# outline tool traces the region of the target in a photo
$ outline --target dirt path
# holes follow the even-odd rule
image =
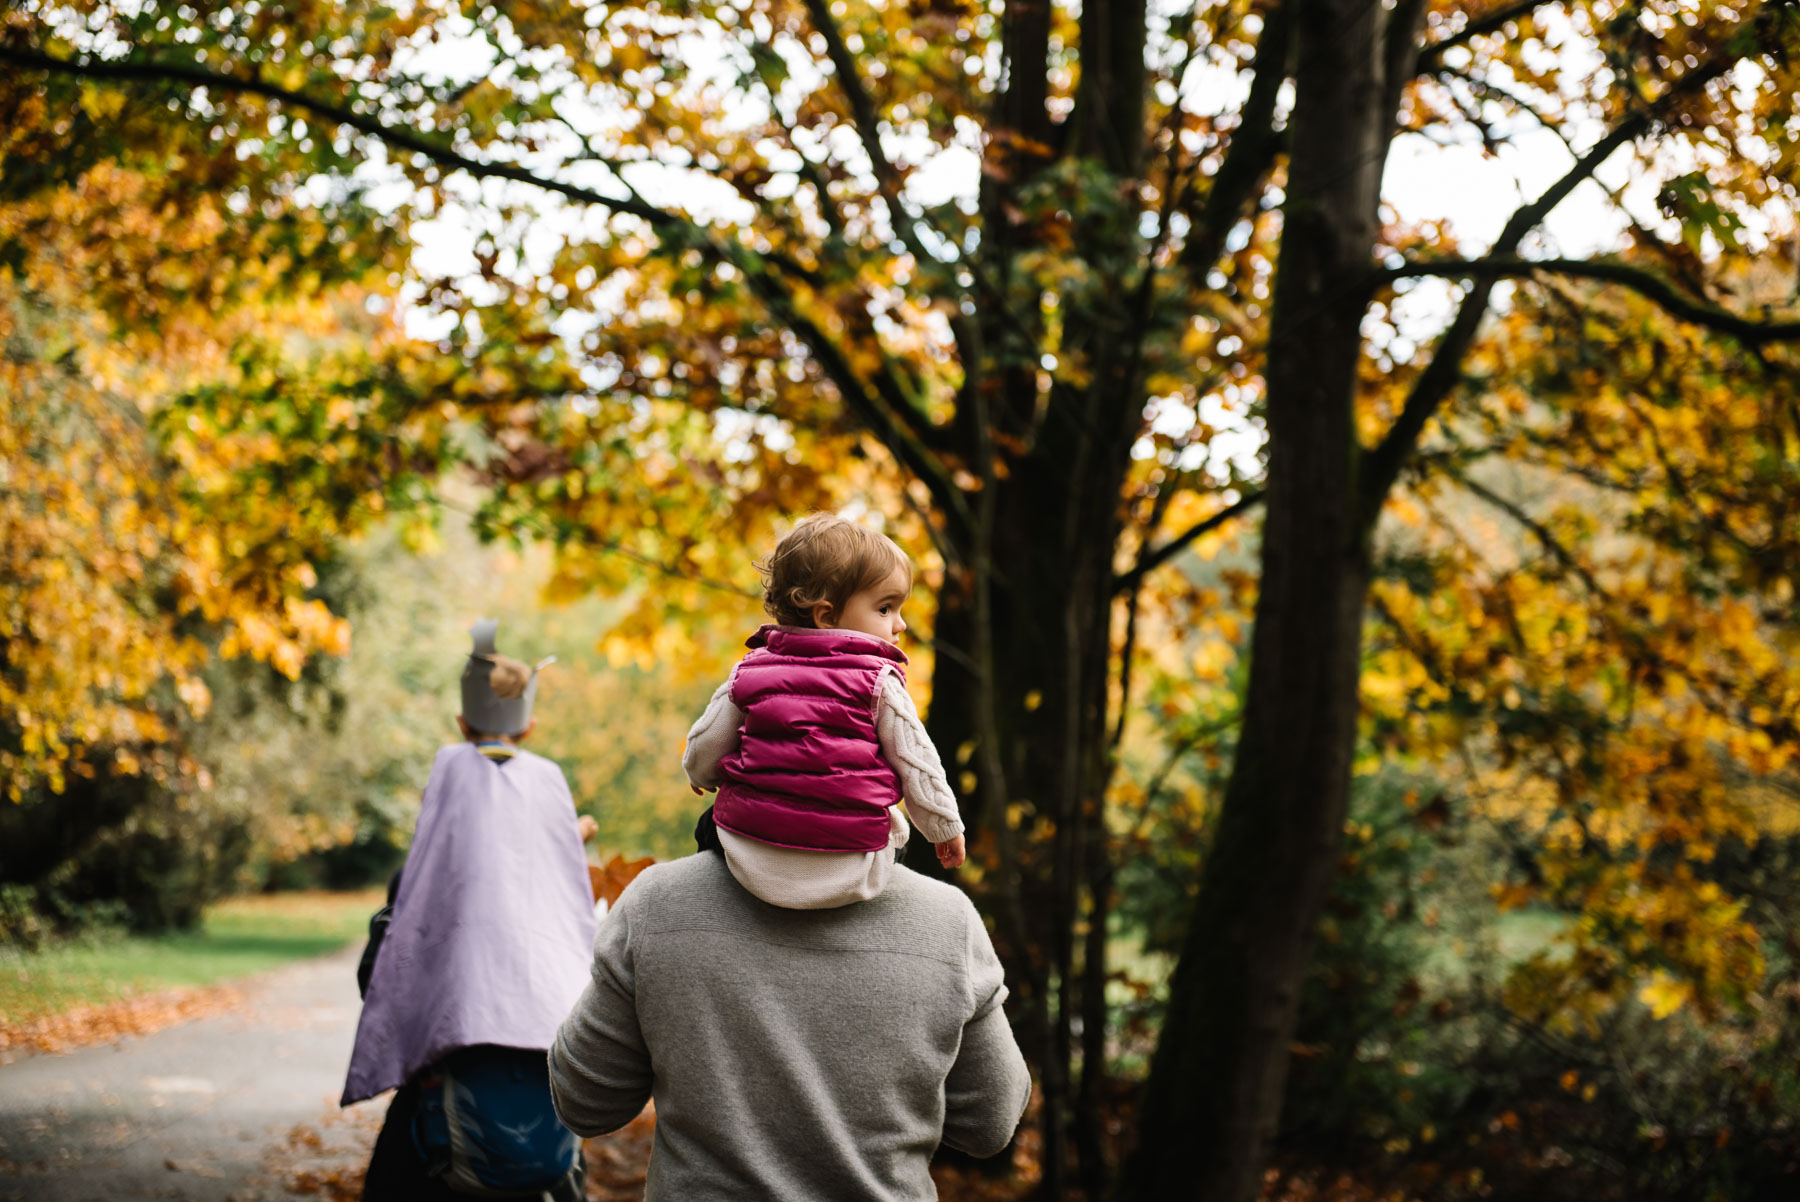
[[[0,1067],[0,1201],[75,1202],[154,1199],[218,1202],[334,1195],[345,1175],[359,1171],[386,1107],[383,1098],[340,1112],[336,1104],[352,1044],[360,1004],[353,975],[357,948],[290,966],[245,983],[243,1006],[153,1034],[62,1054],[28,1056]]]

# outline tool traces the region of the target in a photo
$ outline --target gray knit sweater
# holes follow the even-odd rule
[[[705,853],[651,868],[636,879],[599,927],[591,982],[563,1024],[549,1058],[552,1093],[562,1122],[584,1137],[620,1128],[654,1098],[658,1118],[645,1202],[767,1199],[787,1202],[932,1199],[937,1195],[926,1165],[940,1142],[977,1155],[992,1155],[1008,1143],[1030,1094],[1029,1074],[1004,1017],[1002,971],[980,918],[962,892],[901,868],[878,898],[837,909],[796,912],[762,903],[739,885],[716,854]]]

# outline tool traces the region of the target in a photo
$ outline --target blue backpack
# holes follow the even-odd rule
[[[552,1109],[546,1052],[481,1045],[450,1054],[421,1084],[421,1098],[413,1122],[413,1138],[428,1172],[441,1178],[454,1192],[482,1197],[517,1198],[541,1195],[571,1176],[580,1151],[580,1139],[563,1126]]]

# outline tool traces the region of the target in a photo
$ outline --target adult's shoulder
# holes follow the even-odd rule
[[[974,929],[984,930],[981,919],[968,895],[950,883],[916,872],[902,865],[896,865],[885,891],[874,903],[903,914],[905,923],[922,932],[929,932],[949,945],[962,946]]]
[[[636,876],[621,895],[618,905],[622,907],[646,906],[653,908],[675,900],[708,897],[725,890],[731,879],[719,855],[708,851],[650,865]]]
[[[935,956],[960,963],[965,973],[966,1001],[972,1014],[1003,1002],[1007,994],[1004,983],[1004,969],[993,946],[986,925],[967,893],[950,884],[901,867],[897,868],[880,900],[891,899],[906,908],[918,937],[927,943]]]
[[[962,914],[974,912],[973,902],[964,891],[947,882],[915,871],[903,865],[896,865],[884,895],[892,895],[910,905],[948,913]]]

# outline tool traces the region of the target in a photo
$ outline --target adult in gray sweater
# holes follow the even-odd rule
[[[980,918],[961,891],[898,867],[879,897],[834,909],[801,911],[766,905],[739,885],[716,853],[704,853],[650,868],[635,880],[599,927],[591,981],[563,1024],[549,1058],[552,1092],[561,1121],[583,1137],[606,1133],[627,1124],[653,1099],[657,1120],[645,1202],[769,1199],[781,1202],[909,1202],[937,1197],[927,1164],[939,1142],[982,1157],[1006,1146],[1029,1099],[1029,1074],[1003,1013],[1003,973]]]

